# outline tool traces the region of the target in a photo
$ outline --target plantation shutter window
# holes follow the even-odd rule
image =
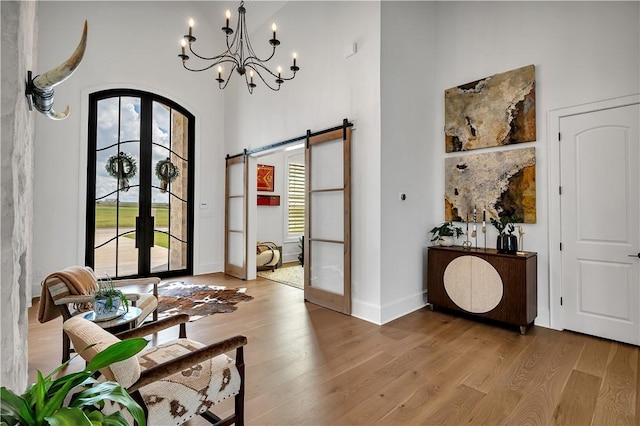
[[[288,165],[288,234],[304,234],[305,216],[305,168],[304,164],[290,163]]]

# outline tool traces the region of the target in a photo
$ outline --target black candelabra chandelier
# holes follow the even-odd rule
[[[272,38],[268,41],[272,48],[271,55],[265,59],[260,59],[255,53],[251,45],[245,19],[246,11],[243,0],[238,9],[239,17],[235,31],[229,27],[231,15],[230,11],[226,10],[226,25],[220,29],[226,34],[226,51],[218,55],[211,57],[201,56],[193,50],[193,43],[197,40],[193,35],[194,20],[190,18],[188,34],[183,37],[181,44],[181,54],[177,55],[181,58],[184,69],[191,71],[198,72],[207,70],[217,66],[217,81],[221,90],[226,88],[235,70],[240,76],[244,76],[248,91],[252,94],[255,87],[254,78],[260,78],[268,88],[274,91],[278,91],[282,83],[293,79],[299,69],[297,65],[297,55],[293,52],[293,64],[289,69],[294,73],[289,77],[282,77],[282,68],[278,67],[276,72],[271,71],[265,64],[271,60],[275,54],[276,48],[281,43],[276,37],[276,24],[272,24]],[[187,45],[191,54],[204,61],[212,61],[202,68],[191,68],[186,64],[190,57],[185,53]],[[225,81],[223,77],[225,70],[222,65],[226,63],[231,64]],[[269,75],[274,78],[272,83]]]

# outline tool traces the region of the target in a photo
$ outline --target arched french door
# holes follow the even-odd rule
[[[193,194],[194,168],[191,160],[194,150],[194,116],[183,107],[161,96],[137,90],[117,89],[90,94],[87,186],[86,265],[93,267],[99,277],[129,277],[150,275],[165,276],[193,274]]]

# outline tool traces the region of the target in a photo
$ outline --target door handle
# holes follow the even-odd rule
[[[636,257],[640,258],[640,253],[636,254],[638,255],[630,254],[629,253],[628,257]]]

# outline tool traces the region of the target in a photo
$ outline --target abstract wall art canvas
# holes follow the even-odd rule
[[[524,223],[536,223],[536,196],[535,147],[498,151],[445,158],[445,220],[450,221],[460,221],[467,219],[471,220],[474,207],[480,212],[486,208],[488,222],[490,217],[497,219],[503,216],[516,216]]]
[[[498,74],[476,81],[445,90],[445,134],[446,152],[456,152],[535,141],[536,137],[535,82],[535,65],[529,65],[524,67]]]

